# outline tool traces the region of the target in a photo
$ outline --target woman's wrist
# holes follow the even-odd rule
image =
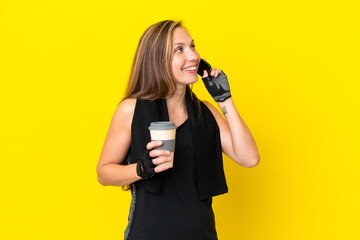
[[[229,106],[233,104],[233,102],[232,97],[231,97],[227,99],[223,102],[217,102],[219,107],[224,115],[226,115],[228,113],[229,107]]]
[[[137,166],[138,168],[138,163],[135,163],[131,165],[134,165],[134,168],[133,169],[134,175],[137,180],[141,180],[142,178],[138,175]]]

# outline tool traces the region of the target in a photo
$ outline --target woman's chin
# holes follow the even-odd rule
[[[177,84],[182,85],[187,85],[196,83],[198,81],[198,77],[197,76],[192,79],[188,79],[180,81],[177,81]]]
[[[197,79],[193,79],[195,80],[188,84],[193,84],[197,82],[198,81],[198,77],[195,78]]]

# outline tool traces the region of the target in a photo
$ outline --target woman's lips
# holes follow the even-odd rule
[[[191,66],[190,66],[185,69],[182,70],[185,71],[190,74],[198,73],[197,72],[197,66],[195,65]],[[189,70],[190,67],[191,70]]]
[[[197,70],[183,70],[186,72],[190,74],[198,73],[197,72]]]

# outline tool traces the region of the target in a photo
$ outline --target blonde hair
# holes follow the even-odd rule
[[[132,97],[150,100],[156,100],[174,94],[176,90],[176,84],[171,69],[171,62],[173,55],[173,33],[176,27],[183,27],[183,21],[165,20],[154,24],[147,28],[141,37],[137,47],[136,53],[133,61],[130,78],[129,80],[124,99]]]

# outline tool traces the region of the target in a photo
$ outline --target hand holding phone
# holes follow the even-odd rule
[[[197,73],[199,75],[200,75],[202,78],[204,74],[204,70],[206,70],[208,72],[208,76],[210,76],[211,70],[211,65],[203,59],[201,58]]]
[[[230,89],[229,84],[227,77],[223,71],[219,72],[221,73],[216,77],[215,76],[211,76],[211,69],[212,71],[211,65],[207,62],[201,58],[197,74],[198,73],[201,76],[206,88],[210,94],[216,102],[223,102],[227,99],[231,97]],[[208,73],[208,77],[203,77],[205,69]]]

